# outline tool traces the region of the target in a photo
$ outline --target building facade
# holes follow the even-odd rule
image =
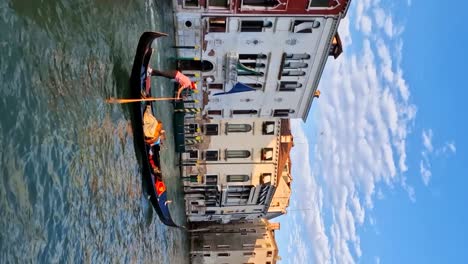
[[[281,215],[286,214],[286,210],[289,205],[290,198],[291,194],[291,184],[292,180],[291,169],[291,164],[289,156],[286,163],[285,163],[280,177],[277,181],[277,185],[268,210],[267,214],[264,218],[271,219]]]
[[[253,263],[274,264],[281,258],[278,255],[278,249],[275,238],[275,231],[280,229],[279,223],[272,223],[266,220],[261,219],[250,221],[241,221],[234,223],[219,225],[214,224],[206,225],[198,225],[198,229],[192,230],[191,237],[191,248],[190,255],[192,264],[235,264],[244,263],[249,264]]]
[[[176,27],[176,43],[179,66],[185,74],[192,76],[196,80],[206,93],[207,100],[203,103],[203,113],[214,119],[271,117],[282,118],[299,118],[306,119],[328,56],[337,57],[342,51],[341,42],[337,33],[337,28],[348,7],[348,0],[264,0],[222,0],[174,0]],[[238,92],[240,87],[250,87],[249,91]]]
[[[190,123],[186,126],[195,131],[199,131],[202,142],[189,146],[187,152],[182,154],[182,159],[186,212],[188,220],[192,222],[209,221],[227,223],[231,221],[265,217],[276,189],[282,178],[284,167],[289,157],[289,153],[293,143],[290,127],[289,119],[231,119],[213,120],[209,123]]]

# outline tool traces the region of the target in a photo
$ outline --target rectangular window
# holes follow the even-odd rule
[[[275,109],[273,113],[273,116],[276,117],[288,117],[290,113],[294,113],[294,110],[288,109]]]
[[[222,83],[209,83],[208,86],[209,89],[222,90],[224,86]]]
[[[191,8],[195,7],[199,7],[199,1],[197,0],[184,0],[184,7],[191,7]]]
[[[189,158],[192,159],[198,159],[198,150],[190,150],[188,151],[189,155]]]
[[[217,185],[217,181],[218,177],[217,175],[206,175],[206,177],[205,184],[208,185]]]
[[[262,127],[262,134],[265,135],[274,135],[275,131],[275,122],[273,121],[265,121],[267,122],[263,122]]]
[[[218,256],[221,257],[229,257],[230,255],[230,253],[218,253]]]
[[[239,54],[239,60],[249,60],[266,59],[267,57],[267,55],[263,54],[259,53],[261,54]]]
[[[218,161],[219,159],[219,152],[216,150],[207,150],[209,151],[205,151],[205,160],[208,161]]]
[[[228,2],[229,4],[229,0],[209,0],[208,2],[208,6],[211,7],[223,8],[227,8],[229,7]]]
[[[241,32],[262,32],[263,28],[263,21],[242,21],[241,24]]]
[[[265,161],[269,161],[273,160],[273,148],[263,148],[261,151],[261,159]]]
[[[226,32],[226,17],[210,17],[208,21],[208,32]]]
[[[330,0],[309,0],[309,7],[329,7],[330,5]]]
[[[214,116],[221,116],[222,114],[222,110],[208,110],[207,113],[208,115],[212,116],[216,115]]]
[[[243,20],[245,21],[241,21],[241,32],[262,32],[264,28],[271,28],[273,24],[272,23],[271,21],[265,20],[267,21],[259,20]]]
[[[183,131],[187,134],[193,134],[197,132],[198,128],[198,124],[185,124],[184,126],[184,130],[186,131]]]
[[[218,135],[219,128],[218,124],[205,124],[204,129],[205,135],[209,135],[211,136]]]
[[[246,150],[226,150],[225,152],[225,156],[227,159],[230,158],[249,158],[251,155],[250,151]]]
[[[267,253],[267,257],[272,257],[272,251],[268,251]]]
[[[275,7],[281,3],[277,0],[243,0],[243,5],[249,5],[259,7],[265,7],[270,8]]]

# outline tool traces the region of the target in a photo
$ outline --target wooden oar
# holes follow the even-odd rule
[[[129,103],[139,102],[152,101],[160,101],[177,100],[181,100],[181,98],[173,97],[165,97],[155,98],[151,97],[138,99],[121,99],[110,97],[112,98],[106,99],[107,104],[108,103],[120,104]]]

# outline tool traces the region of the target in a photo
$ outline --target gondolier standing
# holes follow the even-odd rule
[[[184,89],[188,89],[195,90],[197,89],[197,86],[195,82],[193,82],[186,76],[179,71],[175,70],[171,71],[161,71],[153,69],[150,67],[148,67],[148,75],[155,76],[162,76],[171,79],[175,79],[179,84],[179,86],[176,97],[180,99],[181,98],[181,94]]]

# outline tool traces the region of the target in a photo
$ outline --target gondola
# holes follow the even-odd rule
[[[163,172],[161,168],[160,157],[160,144],[150,145],[146,143],[143,128],[143,120],[144,112],[150,110],[154,116],[152,102],[138,102],[133,104],[134,110],[134,122],[133,127],[136,144],[138,144],[142,155],[141,160],[141,165],[143,177],[147,184],[148,198],[152,204],[160,219],[164,224],[169,226],[178,227],[174,222],[169,212],[166,186],[162,176]],[[131,92],[133,98],[141,98],[145,95],[151,95],[151,75],[148,71],[150,61],[153,50],[151,46],[155,39],[164,36],[168,35],[164,33],[154,32],[144,32],[141,36],[139,40],[131,74],[130,81]]]

